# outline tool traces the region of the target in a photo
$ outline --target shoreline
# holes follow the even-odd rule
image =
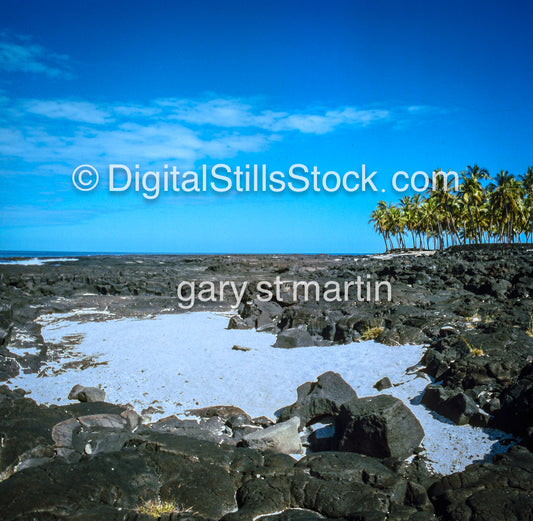
[[[490,441],[490,429],[501,428],[522,441],[507,453],[494,456],[492,464],[471,459],[471,466],[454,468],[475,481],[480,476],[514,475],[520,467],[533,476],[533,454],[530,467],[532,404],[527,400],[533,386],[533,337],[529,336],[533,280],[533,256],[526,245],[503,253],[491,249],[426,253],[408,252],[358,257],[289,255],[142,256],[86,257],[73,262],[54,262],[30,266],[0,265],[1,306],[0,379],[9,380],[19,371],[38,373],[55,350],[45,323],[40,326],[38,316],[49,315],[74,319],[61,348],[67,352],[81,342],[76,324],[92,334],[117,316],[127,329],[114,340],[117,353],[127,353],[139,345],[159,344],[154,333],[139,343],[126,336],[146,318],[162,322],[187,319],[194,313],[180,311],[175,291],[180,281],[211,282],[234,280],[236,286],[250,280],[236,314],[224,316],[225,334],[268,332],[272,353],[290,354],[301,360],[305,353],[335,353],[372,344],[380,354],[372,363],[378,366],[398,362],[385,349],[410,350],[409,344],[425,345],[416,394],[401,396],[411,409],[427,411],[428,417],[440,418],[440,434],[448,427],[463,432],[487,432]],[[81,451],[81,462],[98,471],[100,458],[109,457],[122,461],[129,443],[167,444],[202,439],[215,443],[221,452],[227,442],[239,455],[245,447],[233,447],[243,428],[268,432],[272,419],[260,426],[257,419],[227,420],[218,402],[196,400],[201,407],[219,406],[213,417],[162,419],[148,425],[138,419],[134,432],[114,416],[127,413],[121,406],[96,402],[83,405],[85,415],[111,414],[109,421],[122,425],[120,432],[89,429],[84,442],[90,454],[75,446],[68,449],[72,458]],[[18,445],[8,442],[14,455],[28,464],[11,468],[14,474],[0,483],[0,490],[38,472],[41,465],[55,472],[64,451],[54,447],[46,417],[71,415],[72,405],[46,407],[32,404],[31,395],[25,398],[4,389],[0,406],[6,408],[3,432],[19,433]],[[303,288],[296,299],[275,298],[264,303],[258,298],[257,285],[262,280],[314,281],[320,285],[331,279],[341,284],[353,278],[355,271],[391,281],[393,302],[331,302],[306,300]],[[426,473],[431,464],[419,450],[409,462],[390,467],[402,481],[407,474],[417,483],[430,511],[442,516],[440,489],[448,478]],[[311,465],[312,458],[353,457],[351,452],[330,452],[343,437],[331,427],[339,422],[339,409],[332,409],[331,418],[315,431],[305,432],[304,442],[314,444],[315,452],[289,465]],[[218,364],[255,357],[254,346],[236,342],[221,351],[220,362],[191,355],[200,365],[191,374],[215,375]],[[26,409],[43,424],[39,441],[47,449],[39,463],[34,462],[36,438],[19,430],[17,416]],[[311,373],[289,381],[293,392],[306,381],[311,383],[323,372],[332,369],[357,389],[358,381],[342,368],[358,365],[355,361],[330,368],[325,357]],[[67,384],[104,385],[110,392],[114,381],[83,381],[87,370],[105,368],[106,357],[89,359],[82,370],[83,357],[71,366],[76,378]],[[218,286],[217,302],[199,302],[193,311],[212,313],[230,309],[231,288]],[[249,370],[247,378],[251,378],[248,393],[265,378],[269,371]],[[224,406],[237,404],[230,396],[246,397],[247,391],[229,388]],[[369,382],[356,401],[364,404],[367,396],[387,395],[387,390],[368,392]],[[459,505],[466,491],[460,486],[449,493]],[[186,386],[175,376],[169,380],[171,389],[184,390]],[[154,357],[165,367],[172,368],[172,354],[166,363],[162,354]],[[190,455],[204,461],[204,449],[195,449]],[[505,496],[514,488],[492,485]],[[402,389],[397,378],[391,377],[394,393]],[[275,479],[286,479],[280,468],[274,467]],[[439,439],[426,421],[427,436]],[[276,359],[269,355],[261,364],[265,368]],[[136,448],[135,457],[142,461],[148,456]],[[148,379],[148,387],[158,380],[156,373]],[[213,333],[215,344],[220,346],[221,335]],[[369,488],[364,492],[375,498],[376,490]],[[68,391],[63,385],[60,395],[65,398]],[[243,486],[241,473],[233,477]],[[430,512],[409,504],[417,512]],[[265,385],[276,390],[281,384]],[[33,346],[25,355],[24,345]],[[205,326],[197,336],[207,334]],[[336,480],[343,479],[332,470]],[[138,367],[129,371],[136,376]]]

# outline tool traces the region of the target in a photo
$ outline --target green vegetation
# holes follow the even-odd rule
[[[474,347],[465,339],[463,335],[459,335],[461,336],[461,338],[472,354],[474,356],[484,356],[485,354],[483,350],[484,349]]]
[[[374,224],[374,228],[383,238],[387,251],[393,247],[405,248],[409,243],[414,248],[441,249],[450,245],[463,244],[531,242],[533,235],[533,167],[529,167],[526,173],[518,179],[502,169],[493,179],[487,171],[474,165],[461,172],[458,191],[454,192],[450,176],[446,183],[443,174],[435,175],[435,187],[431,187],[424,195],[404,196],[396,206],[380,200],[369,221]]]
[[[482,320],[482,318],[478,311],[476,311],[473,315],[469,316],[466,316],[465,319],[468,322],[481,322]]]
[[[372,327],[368,326],[362,334],[360,338],[361,341],[373,340],[377,338],[384,330],[384,328],[382,327]]]
[[[184,509],[179,506],[176,502],[172,501],[163,501],[159,498],[152,500],[144,501],[143,504],[136,509],[138,513],[150,515],[157,518],[166,513],[181,512],[190,512],[192,509]]]
[[[499,315],[500,311],[498,308],[495,312],[488,312],[486,313],[484,322],[488,324],[491,323],[495,322],[497,316]]]
[[[533,314],[530,313],[530,320],[528,329],[526,330],[526,334],[531,337],[533,338]]]

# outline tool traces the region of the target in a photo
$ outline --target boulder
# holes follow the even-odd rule
[[[513,385],[508,387],[501,396],[501,410],[497,411],[495,415],[495,425],[505,430],[513,433],[524,438],[525,442],[532,451],[533,449],[533,365],[529,364],[522,373],[519,380]]]
[[[68,399],[73,400],[77,400],[81,402],[101,402],[105,401],[105,397],[106,395],[104,390],[96,387],[86,387],[78,384],[73,387],[68,395]]]
[[[240,315],[244,321],[243,323],[248,324],[259,329],[269,329],[276,332],[279,331],[276,324],[283,311],[281,306],[277,302],[271,301],[263,301],[257,298],[243,304],[240,310]],[[236,325],[239,321],[237,319],[235,323]]]
[[[228,329],[249,329],[253,328],[253,324],[251,320],[246,320],[242,318],[238,315],[234,315],[236,316],[231,317],[228,324]]]
[[[436,379],[442,378],[440,377],[448,371],[449,367],[443,354],[433,349],[429,348],[424,355],[421,362],[425,365],[424,371],[431,376]]]
[[[441,414],[451,420],[458,425],[464,425],[469,423],[472,417],[478,415],[479,409],[474,400],[464,393],[461,392],[454,395],[444,402],[440,410]]]
[[[271,325],[276,323],[283,311],[281,306],[277,303],[273,301],[262,302],[258,301],[258,306],[259,314],[256,319],[256,328],[263,328],[266,326]]]
[[[71,419],[58,423],[53,427],[51,436],[55,443],[57,456],[62,458],[71,463],[77,462],[83,454],[90,456],[103,452],[115,452],[120,450],[131,434],[131,425],[128,419],[116,414],[93,414],[86,416],[82,416],[76,419]]]
[[[138,428],[138,426],[142,424],[142,417],[132,409],[127,409],[121,413],[120,416],[128,421],[131,430],[134,431]]]
[[[10,331],[12,326],[13,314],[12,306],[7,303],[0,303],[0,346],[4,345],[8,340]]]
[[[289,328],[279,333],[276,340],[274,347],[288,349],[292,348],[313,346],[315,343],[309,332],[304,327],[297,327],[295,328]]]
[[[381,395],[377,396],[351,400],[343,405],[336,421],[336,431],[338,438],[338,450],[356,452],[379,458],[385,458],[392,457],[402,459],[407,458],[418,447],[424,436],[424,432],[418,420],[410,410],[401,400],[389,395]]]
[[[392,384],[389,378],[385,377],[376,382],[373,387],[379,391],[380,392],[385,389],[391,388]]]
[[[295,417],[283,422],[264,429],[255,431],[245,435],[243,438],[244,445],[257,450],[270,450],[274,452],[289,454],[298,454],[302,453],[302,447],[298,431],[300,423],[299,418]]]
[[[6,342],[8,338],[9,334],[9,330],[2,327],[0,327],[0,346],[3,346]]]
[[[19,365],[15,360],[6,358],[0,354],[0,381],[5,381],[17,376],[20,371]],[[0,341],[1,344],[1,338]]]
[[[350,400],[358,398],[356,392],[344,380],[338,373],[328,371],[318,377],[316,382],[307,382],[299,386],[297,390],[297,399],[295,403],[284,408],[280,414],[279,421],[283,422],[292,417],[299,417],[301,428],[311,425],[325,418],[332,418],[338,414],[342,404]]]
[[[210,418],[217,417],[228,422],[231,425],[236,422],[242,423],[243,422],[251,423],[252,421],[249,415],[241,409],[237,407],[229,405],[220,405],[216,406],[210,406],[202,408],[193,409],[189,409],[184,412],[188,415],[197,416],[203,418]]]
[[[478,426],[483,415],[474,400],[462,392],[455,392],[440,385],[432,384],[426,387],[421,403],[441,415],[449,419],[458,425],[462,425],[475,422]]]
[[[57,448],[71,448],[72,446],[74,433],[80,430],[81,426],[79,422],[75,419],[70,419],[59,423],[54,426],[52,430],[51,436]]]
[[[183,420],[179,419],[175,416],[169,416],[149,425],[140,432],[147,432],[149,430],[166,433],[171,433],[179,436],[183,436],[220,443],[230,444],[234,445],[236,442],[232,438],[232,430],[226,426],[226,422],[222,419],[216,416],[195,420],[191,419]]]

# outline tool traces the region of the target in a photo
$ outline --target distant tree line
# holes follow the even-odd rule
[[[487,170],[474,165],[461,172],[458,190],[452,190],[452,180],[441,173],[435,175],[435,183],[423,195],[405,196],[396,204],[380,201],[371,214],[370,222],[383,239],[387,250],[395,248],[414,248],[441,249],[451,245],[464,244],[531,242],[533,235],[533,167],[529,167],[526,173],[516,178],[503,169],[493,178]]]

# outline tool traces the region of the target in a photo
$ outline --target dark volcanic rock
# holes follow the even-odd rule
[[[147,498],[155,497],[158,491],[158,482],[149,462],[134,453],[126,453],[100,454],[92,458],[80,461],[77,465],[72,466],[53,461],[36,468],[30,468],[15,474],[7,480],[0,483],[0,510],[3,520],[8,521],[18,519],[37,519],[42,520],[55,519],[70,519],[70,515],[82,511],[98,511],[99,505],[103,504],[110,507],[127,509],[137,507],[141,502],[140,497]]]
[[[376,458],[351,452],[327,452],[308,455],[296,463],[296,468],[308,468],[311,475],[329,481],[343,482],[364,483],[383,489],[396,489],[395,494],[400,498],[405,491],[405,485],[397,474],[392,471]]]
[[[95,414],[71,419],[57,424],[53,427],[51,435],[56,445],[56,455],[71,463],[79,460],[84,454],[90,456],[103,452],[115,452],[121,449],[126,441],[131,437],[131,425],[127,418],[114,414]]]
[[[258,516],[281,511],[291,506],[290,480],[283,476],[277,477],[268,474],[264,476],[260,474],[246,481],[238,490],[236,496],[238,507],[238,511],[227,515],[223,517],[224,521],[242,521],[254,519]]]
[[[216,417],[225,420],[232,426],[235,424],[252,423],[252,420],[248,414],[240,408],[233,406],[211,406],[197,409],[191,409],[186,411],[187,414],[204,418],[211,418]]]
[[[292,348],[313,346],[315,343],[311,335],[306,329],[300,327],[287,329],[278,334],[274,347],[287,349]]]
[[[379,458],[386,458],[391,457],[403,459],[411,455],[416,447],[418,447],[424,436],[424,432],[418,420],[402,401],[389,395],[380,395],[375,397],[356,399],[344,404],[336,420],[335,427],[339,450],[356,452]]]
[[[491,418],[492,425],[521,436],[528,447],[533,448],[533,339],[529,335],[533,305],[533,257],[530,246],[479,247],[474,245],[436,253],[427,257],[277,256],[99,256],[43,266],[0,266],[0,380],[20,370],[37,372],[46,357],[46,347],[35,319],[41,314],[91,308],[126,317],[140,317],[155,313],[181,312],[176,303],[176,286],[182,280],[251,281],[237,317],[231,319],[229,327],[257,327],[277,334],[286,347],[353,342],[377,326],[383,328],[376,340],[393,345],[409,342],[430,344],[423,361],[427,372],[442,384],[428,388],[423,402],[458,422],[484,425]],[[15,521],[64,519],[86,521],[150,519],[134,511],[142,500],[178,498],[184,510],[161,519],[230,519],[248,521],[255,516],[284,511],[268,517],[285,521],[323,518],[356,521],[420,521],[432,519],[433,504],[440,521],[531,519],[531,455],[520,448],[495,458],[493,463],[474,464],[462,472],[437,480],[428,499],[426,488],[432,480],[416,469],[405,473],[389,460],[382,462],[350,452],[308,456],[297,464],[288,456],[232,446],[252,429],[270,425],[267,419],[250,421],[247,415],[220,410],[211,417],[203,416],[200,424],[163,422],[141,427],[135,413],[101,402],[72,404],[67,407],[42,407],[15,391],[0,387],[0,473],[0,518]],[[281,273],[285,281],[304,280],[344,282],[365,274],[392,284],[393,302],[357,302],[355,287],[346,302],[303,301],[301,290],[294,301],[285,288],[280,302],[260,303],[254,281],[272,280]],[[388,412],[364,424],[362,440],[370,437],[382,456],[391,452],[382,437],[389,433]],[[78,462],[67,464],[57,457],[52,431],[56,424],[76,427],[61,433],[70,439]],[[9,346],[19,347],[14,331],[31,340],[38,355],[22,357],[9,352]],[[77,430],[83,416],[116,415],[116,428],[86,423],[83,432]],[[226,287],[223,303],[197,303],[197,309],[223,310],[234,300]],[[228,437],[222,445],[197,438],[210,429]],[[407,436],[401,428],[390,429],[415,443],[420,431],[408,421]],[[328,439],[328,449],[335,448],[336,438]],[[320,410],[321,398],[310,402]]]
[[[7,303],[0,302],[0,347],[4,345],[9,339],[9,334],[12,326],[13,318],[13,313],[12,306]]]
[[[250,324],[251,327],[255,327],[262,330],[269,331],[274,333],[278,331],[277,323],[283,311],[281,306],[276,301],[263,301],[258,299],[254,299],[244,303],[240,308],[240,315],[245,322],[234,321],[230,328],[243,328],[242,326]]]
[[[363,484],[357,483],[333,482],[312,477],[293,484],[292,493],[300,504],[304,507],[318,512],[326,517],[335,518],[341,518],[348,516],[353,519],[369,519],[386,521],[390,505],[390,500],[384,491],[374,489]]]
[[[511,449],[510,453],[495,456],[493,464],[481,464],[471,465],[463,471],[443,478],[429,489],[429,495],[440,518],[451,521],[476,520],[491,521],[512,520],[531,520],[533,509],[533,454],[524,449],[516,448]]]
[[[329,371],[319,376],[316,382],[307,382],[298,387],[297,392],[297,401],[293,404],[284,408],[279,417],[279,421],[285,421],[292,417],[297,416],[300,420],[300,427],[308,426],[324,419],[330,419],[336,416],[339,412],[342,404],[350,400],[357,398],[357,394],[343,379],[338,373]]]
[[[102,416],[111,415],[118,417],[121,424],[128,420],[119,415],[125,412],[124,408],[114,405],[101,402],[95,403],[75,404],[62,407],[37,405],[33,400],[24,397],[24,393],[19,390],[11,391],[3,385],[0,389],[0,435],[2,439],[2,447],[0,451],[0,471],[11,471],[27,459],[32,459],[36,457],[35,448],[39,448],[37,453],[54,455],[56,451],[56,442],[53,437],[53,431],[57,424],[64,422],[73,422],[77,430],[73,429],[69,430],[68,438],[69,444],[61,445],[70,451],[74,448],[76,453],[74,460],[78,460],[85,451],[85,444],[91,443],[90,453],[98,453],[98,445],[112,443],[108,431],[97,433],[98,428],[85,429],[83,433],[76,437],[75,448],[73,440],[76,434],[82,430],[82,425],[75,419],[81,417],[90,418],[96,415]]]
[[[439,385],[427,385],[422,399],[422,403],[432,410],[451,420],[458,425],[462,425],[470,423],[475,420],[482,423],[482,417],[487,416],[482,414],[474,400],[462,392],[454,392]]]
[[[250,433],[244,435],[243,440],[246,446],[259,450],[270,450],[277,453],[294,454],[299,454],[303,451],[298,431],[300,424],[299,418],[293,417],[286,421],[276,424],[265,429],[256,430]]]
[[[65,410],[58,408],[51,408],[39,406],[32,400],[24,397],[24,393],[19,390],[12,391],[3,385],[0,389],[0,435],[2,439],[2,447],[0,451],[0,472],[13,468],[24,459],[26,453],[39,446],[49,448],[53,451],[54,444],[51,435],[52,428],[55,424],[72,417]]]
[[[208,519],[243,520],[288,509],[308,509],[311,519],[319,515],[333,519],[430,520],[432,507],[423,488],[418,481],[404,477],[374,458],[350,452],[333,452],[309,455],[297,463],[288,456],[194,439],[170,424],[172,418],[146,426],[139,426],[139,417],[132,411],[104,403],[81,403],[59,408],[38,406],[18,393],[5,390],[1,403],[8,412],[15,404],[23,406],[41,421],[52,412],[62,419],[46,433],[60,456],[63,449],[68,448],[81,456],[66,462],[38,445],[29,451],[12,476],[0,483],[0,511],[2,520],[97,519],[145,519],[134,511],[147,500],[175,501],[184,512],[160,519]],[[226,421],[237,421],[246,413],[234,407],[213,407],[193,411],[203,416],[202,421],[222,424]],[[282,428],[284,424],[276,424],[271,430]],[[297,439],[297,424],[292,428]],[[49,425],[57,418],[51,415]],[[36,436],[30,444],[40,441]]]
[[[388,377],[384,377],[374,384],[374,388],[381,392],[381,391],[392,387],[392,383]]]
[[[244,319],[238,315],[231,317],[228,325],[228,329],[250,329],[254,327],[254,321],[246,319]]]
[[[105,401],[105,391],[99,388],[95,387],[88,387],[80,385],[75,385],[71,390],[68,395],[68,399],[73,400],[78,400],[81,402],[101,402]]]
[[[0,484],[0,505],[1,519],[7,521],[18,519],[73,519],[74,514],[80,515],[80,519],[91,519],[99,514],[104,515],[103,519],[138,519],[131,511],[132,517],[128,517],[129,511],[138,508],[143,502],[158,498],[164,501],[175,501],[181,510],[194,512],[205,519],[218,519],[236,508],[235,494],[243,472],[257,469],[265,461],[259,454],[247,449],[224,448],[209,442],[194,440],[186,437],[153,432],[132,439],[118,450],[110,453],[101,453],[82,459],[74,465],[64,465],[59,458],[48,462],[37,468],[28,468],[15,474]],[[102,506],[110,507],[104,514],[101,510]]]
[[[179,419],[175,416],[171,416],[166,418],[161,419],[140,431],[142,433],[150,430],[160,432],[172,433],[172,434],[220,443],[224,443],[234,445],[236,441],[232,436],[232,431],[226,426],[226,422],[220,418],[216,417],[211,417],[197,421],[193,420],[183,420]]]
[[[183,505],[207,519],[218,519],[227,513],[236,509],[235,490],[235,485],[229,472],[222,467],[215,466],[199,461],[182,460],[174,466],[172,478],[165,482],[160,490],[160,496],[163,501],[176,501],[179,505]]]
[[[514,433],[524,438],[529,449],[533,451],[533,363],[530,363],[523,371],[520,378],[517,383],[505,390],[500,397],[501,403],[501,409],[496,413],[494,424],[500,428]]]
[[[306,456],[292,467],[287,467],[282,473],[280,469],[274,474],[263,468],[251,479],[244,482],[237,492],[238,511],[225,516],[224,521],[248,520],[262,515],[284,511],[284,514],[272,514],[266,519],[293,519],[291,508],[305,509],[297,519],[316,519],[316,512],[327,519],[382,520],[390,519],[405,520],[413,519],[426,520],[433,519],[431,512],[432,508],[428,501],[424,489],[407,481],[376,459],[359,454],[342,452],[330,452]],[[424,508],[412,506],[415,497]]]
[[[0,355],[0,382],[8,380],[18,375],[20,371],[19,364],[15,360],[11,359],[6,359]]]

